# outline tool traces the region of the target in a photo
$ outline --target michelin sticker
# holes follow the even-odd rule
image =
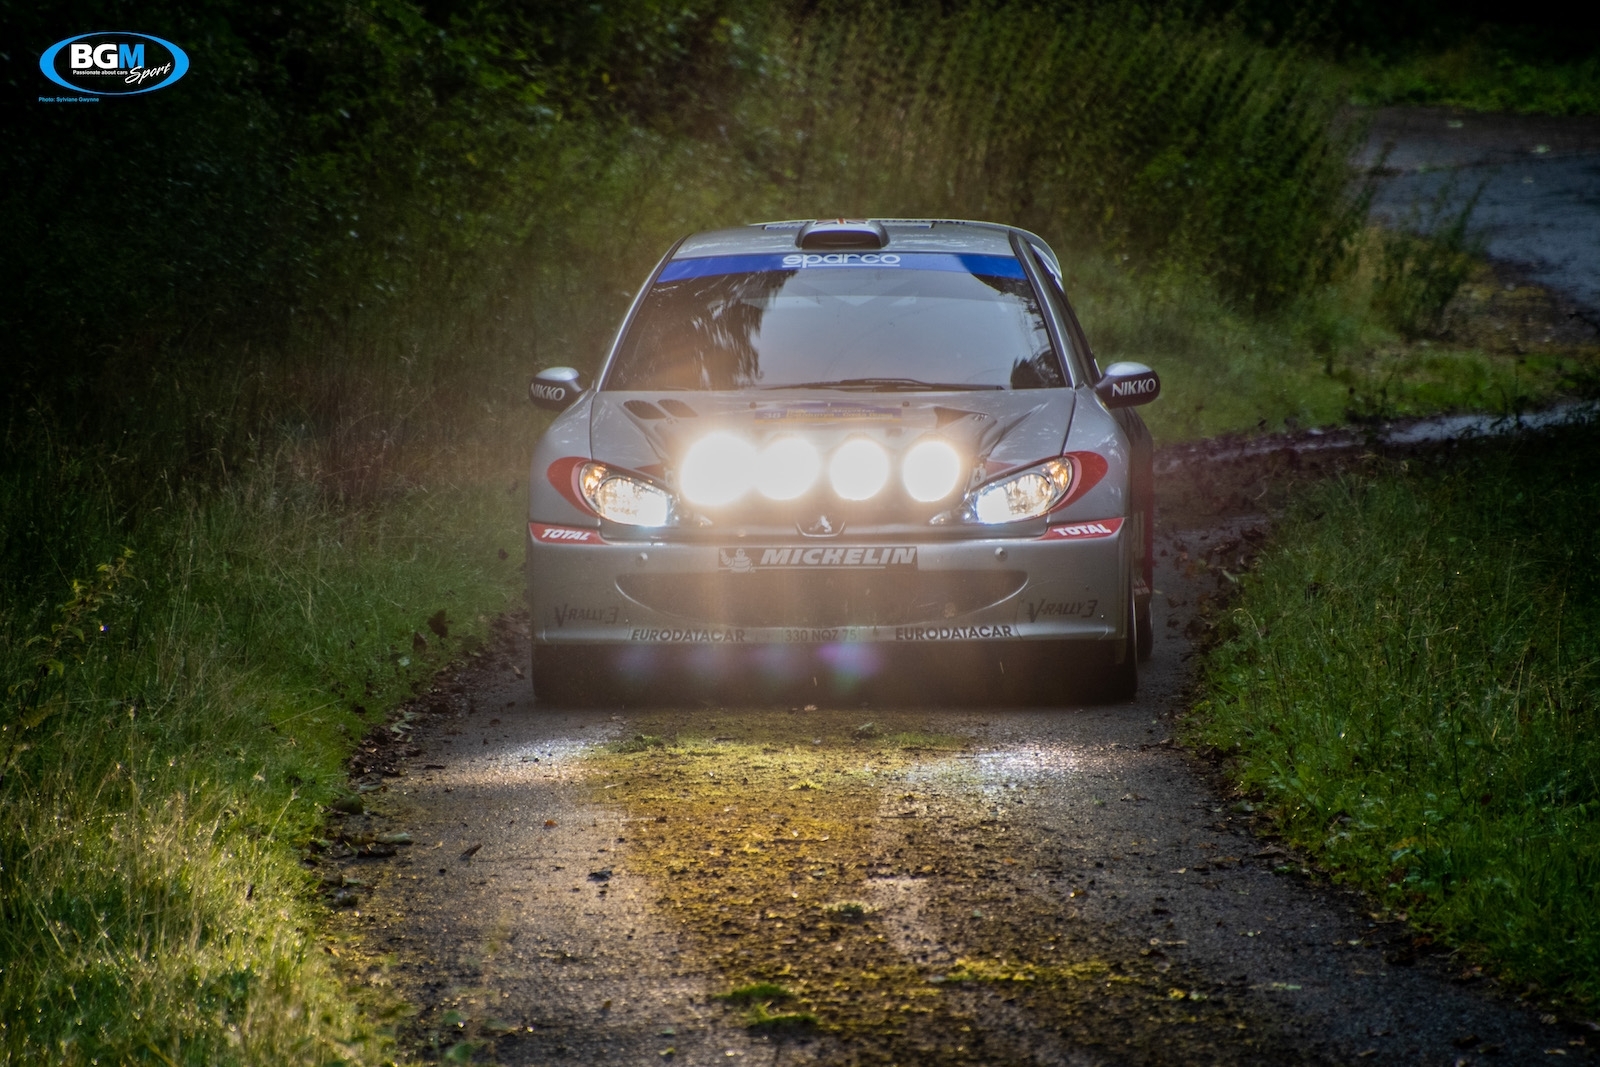
[[[866,569],[917,568],[917,548],[913,546],[884,546],[880,547],[792,547],[760,549],[759,558],[743,548],[719,550],[719,569],[732,573],[747,573],[757,570],[786,569]]]

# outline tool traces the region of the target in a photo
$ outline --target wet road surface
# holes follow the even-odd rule
[[[1391,223],[1405,223],[1414,217],[1426,223],[1436,199],[1443,204],[1443,218],[1459,212],[1476,192],[1479,197],[1472,216],[1472,232],[1484,239],[1484,252],[1492,259],[1517,266],[1528,280],[1571,298],[1600,323],[1600,117],[1570,118],[1473,114],[1445,108],[1387,108],[1374,111],[1368,141],[1357,160],[1363,166],[1383,165],[1373,205],[1374,216]]]
[[[468,1053],[498,1063],[1173,1063],[1521,1063],[1587,1055],[1585,1040],[1498,993],[1462,960],[1435,953],[1403,923],[1334,887],[1261,833],[1247,803],[1219,792],[1210,767],[1172,744],[1172,717],[1185,703],[1192,635],[1205,629],[1204,609],[1260,534],[1246,521],[1162,537],[1155,649],[1136,701],[1116,706],[1055,708],[863,706],[843,696],[774,705],[565,712],[535,708],[517,670],[526,660],[526,640],[509,625],[478,665],[441,683],[393,733],[411,756],[375,754],[389,775],[369,774],[368,814],[347,817],[324,871],[353,878],[356,908],[342,912],[342,951],[420,1010],[406,1032],[423,1059]],[[408,831],[416,842],[377,859],[343,855],[378,832]],[[715,999],[765,982],[743,1001]]]

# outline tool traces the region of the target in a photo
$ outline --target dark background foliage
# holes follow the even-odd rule
[[[461,234],[457,221],[478,209],[531,143],[527,131],[586,121],[692,126],[733,85],[745,60],[726,0],[636,0],[605,5],[294,0],[273,4],[88,3],[71,12],[6,0],[0,7],[11,47],[5,61],[7,150],[0,206],[7,219],[0,277],[0,322],[18,359],[71,390],[102,367],[105,347],[246,319],[267,326],[302,304],[327,306],[339,286],[393,282],[424,258],[446,254]],[[42,105],[36,98],[53,90],[39,75],[36,58],[51,42],[91,27],[127,25],[182,43],[194,63],[181,90],[82,105]],[[397,225],[395,205],[426,206]]]

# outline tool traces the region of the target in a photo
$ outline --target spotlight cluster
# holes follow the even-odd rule
[[[872,499],[888,487],[893,473],[893,459],[885,448],[867,437],[852,437],[839,444],[826,459],[812,442],[799,436],[779,436],[761,447],[731,432],[714,432],[692,444],[679,465],[679,491],[683,499],[697,507],[712,509],[729,506],[753,492],[777,503],[797,499],[812,491],[825,476],[829,489],[842,500],[857,502]],[[963,486],[966,464],[951,442],[929,435],[914,443],[900,462],[900,485],[911,499],[927,504],[948,498]]]

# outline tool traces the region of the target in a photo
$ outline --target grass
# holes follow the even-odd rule
[[[1361,105],[1445,105],[1480,111],[1557,115],[1600,115],[1600,59],[1593,55],[1553,60],[1530,48],[1510,49],[1487,39],[1474,39],[1438,51],[1412,55],[1398,61],[1355,61],[1349,64],[1352,102]]]
[[[1189,722],[1193,737],[1230,754],[1239,787],[1265,796],[1287,836],[1331,869],[1517,981],[1591,1005],[1600,993],[1600,588],[1592,562],[1600,555],[1594,515],[1600,512],[1600,489],[1590,474],[1600,457],[1600,431],[1592,424],[1520,442],[1465,448],[1447,461],[1324,485],[1305,494],[1244,586],[1227,639],[1208,655],[1205,699]]]
[[[384,1017],[395,1005],[353,992],[317,944],[321,909],[299,851],[317,834],[323,806],[341,795],[349,743],[451,656],[466,654],[504,600],[515,565],[497,558],[515,526],[516,501],[502,490],[418,493],[357,514],[333,507],[298,485],[259,471],[203,501],[177,496],[136,531],[122,569],[84,586],[56,617],[85,637],[48,646],[16,640],[15,617],[0,650],[6,677],[34,683],[12,695],[33,713],[7,716],[0,798],[0,1062],[205,1064],[379,1062],[393,1055]],[[442,606],[451,620],[451,638],[440,641],[424,624]]]
[[[1258,316],[1229,306],[1201,281],[1183,277],[1149,278],[1131,274],[1107,257],[1067,256],[1064,263],[1068,284],[1102,366],[1120,358],[1146,362],[1162,374],[1161,400],[1140,410],[1160,444],[1228,433],[1280,430],[1462,410],[1508,413],[1537,407],[1559,397],[1590,392],[1600,364],[1600,350],[1589,337],[1575,336],[1563,311],[1540,289],[1506,282],[1481,261],[1471,260],[1444,293],[1439,285],[1421,301],[1437,328],[1402,330],[1393,323],[1381,278],[1393,265],[1393,237],[1375,229],[1365,232],[1358,249],[1339,276],[1277,312]],[[1427,260],[1432,247],[1420,238],[1406,237],[1406,255]],[[1459,251],[1446,247],[1441,254],[1454,265]]]

